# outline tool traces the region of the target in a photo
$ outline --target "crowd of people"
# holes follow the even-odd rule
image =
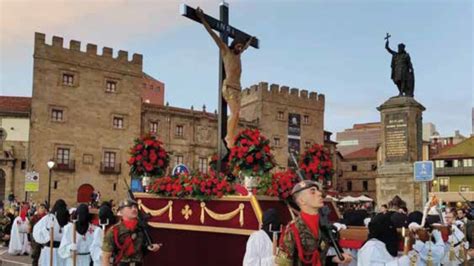
[[[347,208],[339,221],[329,226],[324,221],[324,207],[322,197],[323,192],[318,183],[306,180],[299,183],[292,189],[292,200],[295,205],[297,216],[281,231],[271,229],[281,226],[280,218],[276,210],[271,209],[264,212],[262,229],[252,234],[248,241],[243,266],[261,265],[272,266],[313,265],[311,266],[330,265],[371,266],[398,265],[409,266],[474,265],[474,223],[469,202],[462,208],[443,207],[436,197],[431,198],[426,204],[423,210],[409,212],[405,203],[398,195],[375,211],[369,210],[363,205],[358,205],[353,208]],[[349,228],[359,228],[366,227],[367,237],[361,242],[361,246],[350,248],[341,248],[338,241],[330,241]]]
[[[315,266],[334,265],[369,266],[412,265],[430,266],[447,265],[474,265],[474,224],[469,207],[461,208],[442,207],[441,203],[434,197],[427,202],[423,210],[409,212],[404,201],[397,196],[387,204],[380,207],[377,212],[369,211],[362,205],[346,210],[340,220],[334,224],[329,223],[327,209],[324,205],[323,192],[318,182],[306,180],[295,185],[291,192],[292,198],[290,205],[296,214],[288,225],[283,226],[277,209],[269,209],[264,212],[261,229],[249,237],[243,262],[244,266],[278,266],[307,265]],[[129,199],[120,202],[116,210],[110,202],[103,202],[97,210],[92,204],[81,204],[74,208],[69,208],[64,200],[58,199],[50,209],[47,204],[21,203],[10,203],[0,207],[0,239],[8,248],[8,253],[15,255],[32,255],[34,265],[76,265],[81,266],[100,265],[143,266],[144,251],[157,252],[162,245],[150,242],[138,217],[138,203]],[[339,233],[353,226],[366,227],[367,237],[359,247],[341,248],[337,238]]]
[[[49,265],[53,266],[72,265],[82,266],[99,265],[142,265],[143,255],[144,250],[156,251],[161,247],[157,243],[145,246],[144,233],[138,224],[138,203],[128,199],[121,202],[116,210],[112,202],[103,202],[97,210],[93,201],[88,204],[80,204],[76,207],[69,208],[64,200],[58,199],[50,209],[46,204],[37,204],[24,202],[20,203],[13,201],[0,206],[0,239],[7,248],[10,255],[29,255],[33,258],[32,265]],[[117,217],[121,218],[119,222]]]

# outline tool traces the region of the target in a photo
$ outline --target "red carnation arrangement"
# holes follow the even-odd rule
[[[271,180],[267,179],[260,183],[260,189],[265,195],[269,196],[278,197],[282,200],[287,200],[291,193],[291,191],[294,186],[299,180],[295,173],[290,170],[282,172],[277,172],[273,174]]]
[[[164,175],[165,171],[168,166],[169,162],[169,155],[163,147],[163,143],[154,136],[150,135],[143,136],[134,140],[134,146],[130,150],[131,157],[129,159],[127,163],[131,166],[130,173],[133,176],[140,176],[147,175],[153,177],[159,177]]]
[[[235,146],[231,148],[229,159],[230,166],[234,171],[238,171],[247,176],[262,176],[270,171],[275,165],[274,158],[270,151],[269,140],[261,134],[258,129],[246,129],[238,133],[235,139]]]
[[[327,184],[331,181],[332,176],[334,172],[333,168],[333,164],[330,157],[329,152],[321,145],[315,144],[305,152],[302,157],[299,163],[299,167],[302,169],[305,174],[305,178]]]
[[[234,194],[235,190],[232,184],[227,181],[224,175],[217,176],[200,173],[194,173],[192,174],[183,174],[177,177],[170,177],[168,176],[156,179],[154,183],[151,186],[151,192],[155,193],[162,196],[167,196],[183,198],[184,197],[191,197],[200,200],[208,200],[214,197],[220,198],[225,195]]]

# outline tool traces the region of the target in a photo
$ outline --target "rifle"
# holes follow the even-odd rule
[[[474,208],[474,207],[471,203],[471,202],[466,199],[462,194],[463,193],[459,192],[458,193],[462,198],[471,210]]]
[[[147,219],[150,215],[139,208],[138,209],[138,218],[137,216],[138,222],[138,226],[143,229],[142,230],[144,234],[146,246],[149,247],[153,244],[151,236],[147,228],[148,227],[147,223]],[[136,202],[136,200],[131,189],[126,180],[125,177],[123,179],[127,189],[128,198]]]
[[[339,260],[344,261],[344,258],[342,254],[342,249],[339,244],[336,237],[337,232],[334,231],[335,228],[329,222],[328,217],[330,210],[325,206],[319,210],[320,217],[319,224],[321,230],[323,234],[327,236],[331,244],[334,249]],[[305,180],[304,176],[301,170],[298,165],[298,163],[294,154],[295,153],[294,149],[289,151],[290,157],[295,165],[295,171],[300,180],[301,181]],[[322,190],[322,184],[321,187]]]

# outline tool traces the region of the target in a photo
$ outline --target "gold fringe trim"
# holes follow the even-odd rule
[[[143,204],[141,200],[138,200],[138,204],[140,209],[141,209],[145,212],[155,217],[163,215],[167,210],[168,212],[168,217],[170,222],[173,220],[172,209],[173,202],[170,200],[166,206],[162,208],[157,210],[153,210],[147,207]]]
[[[244,224],[244,219],[243,212],[245,205],[242,203],[239,204],[238,208],[233,211],[227,213],[221,214],[214,212],[208,208],[207,208],[205,203],[201,201],[200,207],[201,205],[201,211],[200,220],[203,225],[205,221],[205,213],[206,213],[212,218],[215,220],[220,221],[225,221],[229,220],[233,218],[238,214],[240,214],[239,220],[241,228]]]

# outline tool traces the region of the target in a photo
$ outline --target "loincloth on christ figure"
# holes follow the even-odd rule
[[[239,84],[233,83],[228,82],[224,81],[222,87],[222,94],[225,100],[228,102],[232,100],[236,100],[236,101],[240,102],[241,98],[241,87]]]

